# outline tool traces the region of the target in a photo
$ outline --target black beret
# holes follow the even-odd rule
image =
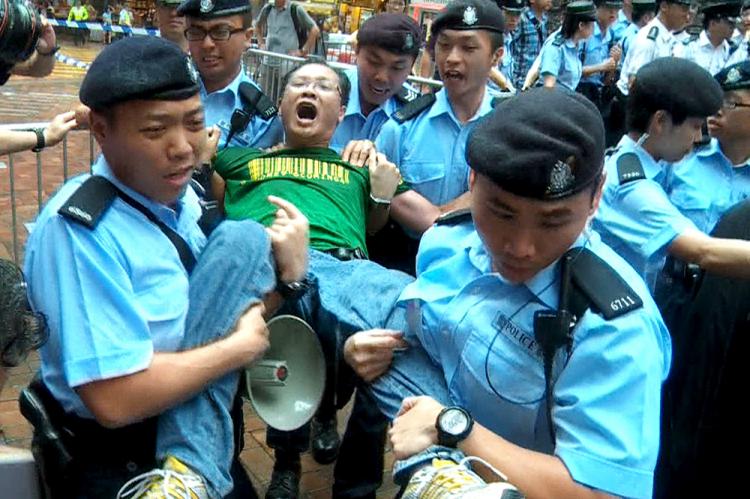
[[[599,111],[589,100],[579,94],[556,89],[536,88],[503,101],[470,134],[467,147],[467,161],[473,170],[488,177],[504,190],[523,197],[544,200],[560,199],[576,194],[592,184],[602,173],[605,143],[603,122]]]
[[[249,12],[251,8],[249,0],[184,0],[177,9],[178,14],[195,18],[208,19],[241,14]]]
[[[629,98],[637,102],[643,101],[652,103],[671,114],[680,114],[690,117],[705,117],[715,114],[720,108],[723,98],[723,93],[720,86],[710,73],[695,63],[686,59],[674,57],[666,57],[653,60],[642,67],[636,74],[634,83],[629,93]]]
[[[750,89],[750,59],[727,67],[715,75],[715,78],[721,86],[721,88],[725,91]]]
[[[432,23],[430,34],[433,39],[442,29],[461,30],[487,30],[502,33],[504,28],[504,23],[501,10],[495,3],[488,0],[457,0],[447,5],[445,9],[441,11]]]
[[[106,47],[96,58],[91,65],[80,87],[79,96],[82,103],[94,109],[103,109],[122,102],[139,99],[152,100],[183,100],[199,93],[198,75],[189,57],[175,44],[164,39],[156,37],[129,37],[116,42]]]
[[[502,0],[500,3],[502,9],[514,13],[518,13],[522,12],[525,6],[525,0]]]
[[[359,46],[376,46],[397,54],[410,55],[416,56],[419,52],[421,45],[421,30],[418,24],[408,15],[399,13],[383,13],[371,17],[363,23],[358,31],[357,40]]]

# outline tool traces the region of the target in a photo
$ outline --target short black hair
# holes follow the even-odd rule
[[[588,16],[577,14],[565,14],[564,16],[562,25],[560,31],[561,34],[564,39],[571,39],[575,33],[578,29],[579,23],[596,22]]]
[[[646,15],[650,13],[655,15],[656,9],[655,5],[654,8],[650,9],[640,10],[641,9],[635,10],[633,10],[632,15],[632,22],[635,24],[639,23],[643,18]]]
[[[317,65],[326,67],[333,71],[337,75],[339,82],[339,86],[341,105],[343,106],[347,106],[351,88],[351,84],[349,79],[344,72],[328,64],[325,60],[311,57],[296,66],[285,75],[282,80],[282,97],[287,86],[293,74],[302,68],[309,65]]]

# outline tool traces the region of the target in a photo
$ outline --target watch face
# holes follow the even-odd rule
[[[469,419],[466,413],[458,409],[453,408],[444,412],[440,420],[440,426],[443,431],[452,435],[460,435],[469,427]]]

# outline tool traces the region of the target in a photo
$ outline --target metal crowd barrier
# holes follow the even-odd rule
[[[87,131],[74,131],[69,133],[60,144],[37,153],[27,151],[0,156],[0,256],[9,256],[18,264],[22,258],[22,248],[26,238],[28,224],[32,222],[48,197],[55,192],[60,185],[71,176],[88,171],[98,152],[93,136]],[[247,51],[244,57],[246,71],[261,87],[268,96],[277,102],[281,94],[281,84],[283,76],[296,65],[305,59],[253,49]],[[442,82],[410,76],[409,81],[415,86],[423,88],[439,88]],[[38,127],[46,127],[49,123],[0,124],[0,129],[26,130]],[[345,70],[355,66],[334,60],[328,62],[331,66]],[[29,181],[35,182],[34,189],[29,190]]]

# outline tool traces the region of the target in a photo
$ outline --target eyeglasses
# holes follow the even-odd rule
[[[745,103],[732,101],[728,100],[724,100],[722,106],[724,109],[728,110],[732,110],[739,107],[750,108],[750,103]]]
[[[246,31],[246,28],[240,28],[232,29],[228,26],[217,26],[207,31],[199,27],[190,27],[184,31],[185,36],[188,41],[203,41],[207,35],[214,41],[228,41],[232,35],[237,33]]]
[[[288,82],[288,87],[295,90],[300,91],[312,86],[314,90],[324,93],[340,92],[340,88],[338,84],[328,79],[317,79],[313,80],[305,79],[293,79]]]

